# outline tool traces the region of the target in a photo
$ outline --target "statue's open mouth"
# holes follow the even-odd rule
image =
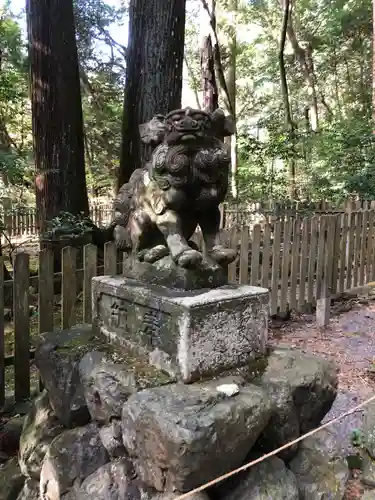
[[[181,136],[180,140],[185,141],[189,141],[196,140],[197,138],[195,134],[185,134],[181,135]]]

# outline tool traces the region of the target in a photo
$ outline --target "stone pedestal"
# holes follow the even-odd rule
[[[224,371],[246,365],[266,354],[269,292],[265,289],[249,286],[236,286],[226,285],[213,289],[189,290],[175,290],[162,286],[153,285],[129,278],[104,276],[93,278],[93,317],[94,327],[111,340],[125,346],[138,349],[148,354],[150,363],[176,377],[186,383],[193,382],[201,378],[217,375]]]

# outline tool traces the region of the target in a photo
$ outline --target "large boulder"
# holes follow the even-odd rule
[[[323,430],[318,433],[303,440],[297,454],[289,464],[290,468],[296,477],[301,496],[301,500],[340,500],[344,498],[346,486],[350,475],[349,469],[345,459],[337,456],[337,447],[333,437],[328,431]]]
[[[375,459],[375,401],[366,406],[364,410],[363,423],[363,433],[364,445],[368,453]]]
[[[174,492],[176,493],[160,493],[152,496],[150,500],[175,500],[179,498],[180,494],[181,493]],[[198,492],[200,493],[196,493],[189,496],[189,500],[210,500],[210,497],[204,492]]]
[[[135,393],[137,389],[134,374],[128,374],[126,364],[114,363],[108,360],[104,352],[95,351],[86,354],[79,363],[79,371],[87,405],[92,419],[100,422],[107,423],[114,417],[120,418],[122,407],[125,402],[131,394]]]
[[[264,452],[271,451],[294,439],[318,426],[331,407],[336,396],[338,383],[337,370],[333,363],[317,356],[308,355],[296,350],[284,349],[276,349],[269,355],[267,367],[257,382],[267,391],[272,403],[272,417],[263,432],[256,446]],[[299,445],[295,445],[280,454],[281,458],[289,461],[295,454]]]
[[[338,456],[345,457],[351,457],[358,456],[358,449],[353,444],[353,429],[361,430],[363,426],[363,418],[362,411],[358,411],[343,418],[328,427],[328,430],[334,439],[337,453]],[[322,422],[324,423],[336,418],[349,410],[359,404],[358,394],[351,392],[339,391],[330,411],[327,413]]]
[[[50,405],[48,393],[45,390],[41,395],[34,400],[31,409],[24,421],[22,433],[20,438],[19,461],[23,475],[38,481],[40,477],[40,473],[44,457],[50,444],[55,437],[62,432],[63,426],[56,417]]]
[[[93,422],[87,426],[65,431],[53,440],[49,447],[43,463],[40,479],[40,491],[42,500],[59,500],[62,495],[70,490],[73,486],[80,485],[81,482],[100,467],[109,461],[109,456],[101,441],[97,427]]]
[[[111,459],[115,459],[127,456],[127,453],[122,440],[122,430],[121,421],[116,419],[112,419],[110,423],[102,426],[99,432],[101,440],[109,455]]]
[[[42,334],[37,344],[35,355],[35,362],[44,385],[48,392],[51,405],[58,419],[67,427],[85,425],[90,419],[79,374],[79,362],[87,351],[93,349],[89,347],[93,337],[91,325],[78,325],[73,328]]]
[[[287,469],[283,461],[276,457],[273,457],[254,466],[248,471],[236,477],[230,482],[235,485],[234,488],[223,487],[223,491],[220,495],[220,487],[218,491],[220,500],[267,500],[271,499],[284,500],[299,500],[299,492],[296,479],[291,471]]]
[[[130,477],[131,467],[127,460],[120,460],[102,466],[84,480],[76,495],[77,500],[119,500],[124,498],[141,499],[141,495],[138,486],[132,482]]]
[[[11,457],[17,454],[19,447],[19,443],[20,437],[22,430],[24,418],[23,416],[18,415],[12,417],[1,427],[0,438],[0,460],[5,461]]]
[[[144,482],[160,491],[179,491],[184,492],[204,483],[225,472],[240,465],[243,461],[267,423],[271,413],[271,406],[265,391],[254,385],[242,386],[237,394],[227,396],[216,388],[230,382],[240,382],[234,377],[205,383],[189,385],[177,384],[141,391],[130,397],[123,407],[122,422],[124,444],[134,462],[139,476]]]
[[[5,464],[4,464],[0,470],[0,500],[15,500],[19,494],[23,486],[24,482],[24,478],[21,473],[18,463],[17,458],[14,457]]]
[[[174,500],[178,498],[179,494],[175,492],[173,493],[157,493],[151,488],[146,486],[135,477],[132,466],[129,461],[125,459],[120,459],[107,464],[101,467],[83,481],[80,488],[75,493],[74,500],[121,500],[125,499],[138,500]],[[190,496],[191,500],[209,500],[207,493],[201,493]]]
[[[39,500],[40,498],[40,493],[39,482],[29,479],[27,479],[22,489],[17,497],[17,500]]]

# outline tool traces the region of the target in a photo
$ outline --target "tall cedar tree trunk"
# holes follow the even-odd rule
[[[373,126],[373,132],[375,135],[375,0],[373,0],[373,25],[372,46],[373,53],[372,66],[372,106]]]
[[[203,95],[203,109],[208,112],[212,112],[218,108],[218,100],[219,94],[216,81],[215,70],[215,63],[211,35],[209,34],[202,37],[201,56],[201,61],[200,59],[202,81]]]
[[[290,0],[283,0],[283,17],[280,36],[279,62],[281,85],[281,89],[284,108],[284,113],[285,127],[287,131],[289,140],[294,141],[294,126],[292,118],[291,111],[288,86],[286,77],[285,62],[284,57],[286,38],[287,28],[290,16],[290,6],[291,8]],[[289,160],[289,185],[290,197],[295,200],[296,197],[296,177],[295,160],[293,156]]]
[[[133,171],[140,167],[151,151],[140,142],[138,126],[149,120],[156,114],[163,114],[181,107],[185,20],[185,0],[130,0],[129,13],[129,30],[124,107],[122,147],[118,180],[118,188],[124,183],[128,181]]]
[[[28,29],[33,133],[36,170],[36,198],[39,229],[43,231],[46,222],[62,211],[77,214],[81,212],[88,214],[88,200],[85,173],[82,106],[81,99],[79,72],[72,0],[27,0],[27,13]]]
[[[215,71],[221,90],[223,91],[225,104],[229,113],[231,114],[234,120],[236,120],[235,98],[236,96],[236,61],[237,43],[235,30],[228,43],[230,47],[230,69],[227,75],[228,79],[228,84],[224,71],[222,61],[219,41],[217,28],[216,9],[216,0],[201,0],[202,8],[202,15],[201,13],[202,24],[201,29],[203,33],[209,28],[210,35],[213,40],[213,50]],[[236,137],[234,136],[223,139],[230,145],[231,151],[231,194],[235,199],[237,196],[237,180],[236,176],[237,168],[237,154]],[[238,0],[231,0],[230,8],[234,13],[235,19],[238,8]],[[201,62],[202,73],[206,70],[202,65],[202,57]]]

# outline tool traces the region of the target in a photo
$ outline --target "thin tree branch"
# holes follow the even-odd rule
[[[201,0],[202,4],[208,15],[210,20],[210,23],[215,40],[214,53],[215,63],[220,85],[224,92],[228,103],[228,109],[230,114],[234,116],[234,107],[232,104],[226,82],[222,61],[219,42],[217,33],[216,24],[216,17],[215,13],[211,11],[208,5],[207,0]]]

